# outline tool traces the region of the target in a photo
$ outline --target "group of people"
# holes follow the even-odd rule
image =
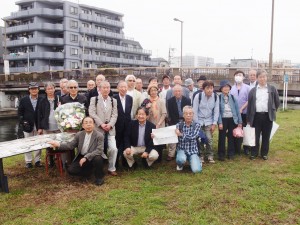
[[[188,160],[193,173],[202,172],[202,162],[214,163],[213,138],[214,131],[219,130],[218,151],[218,160],[232,159],[237,154],[241,154],[242,139],[233,136],[233,130],[237,127],[242,127],[248,124],[256,129],[256,147],[243,146],[244,153],[254,160],[258,155],[260,134],[262,134],[261,155],[264,160],[268,159],[269,141],[273,121],[276,117],[276,111],[279,106],[279,97],[275,87],[267,83],[267,75],[266,71],[249,70],[250,85],[243,83],[245,76],[244,71],[236,71],[234,78],[235,82],[233,86],[226,80],[221,80],[219,94],[214,90],[215,84],[202,75],[197,81],[198,89],[194,86],[194,82],[191,78],[185,79],[185,86],[180,75],[173,76],[173,86],[169,75],[162,76],[162,87],[158,86],[159,80],[155,77],[150,77],[147,89],[143,89],[142,80],[132,75],[127,75],[125,80],[120,80],[117,85],[118,93],[113,94],[109,83],[102,74],[98,75],[95,82],[91,80],[87,82],[87,92],[83,94],[79,93],[78,83],[74,80],[61,79],[60,84],[60,91],[55,92],[55,83],[48,82],[44,85],[46,96],[43,98],[39,96],[39,85],[33,81],[29,85],[29,95],[21,99],[18,110],[20,120],[23,124],[25,137],[41,134],[59,132],[54,116],[54,110],[61,104],[73,102],[79,102],[85,106],[87,116],[82,122],[83,130],[78,132],[72,141],[60,143],[56,141],[49,142],[52,146],[61,150],[71,150],[77,147],[77,154],[64,159],[70,163],[66,168],[71,175],[84,175],[94,169],[96,184],[100,185],[104,183],[103,159],[108,159],[108,175],[117,176],[117,169],[121,166],[136,169],[137,163],[134,155],[141,155],[143,165],[147,168],[162,160],[164,145],[154,146],[152,130],[168,126],[176,125],[177,144],[168,144],[168,152],[166,160],[170,161],[176,158],[177,170],[181,171]],[[40,151],[34,151],[34,160],[36,168],[41,166]],[[32,168],[32,153],[25,153],[26,168]],[[226,137],[228,144],[226,152]],[[201,139],[204,133],[205,138]]]

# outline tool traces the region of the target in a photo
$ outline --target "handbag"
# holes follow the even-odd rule
[[[237,138],[240,138],[244,136],[244,133],[242,128],[240,127],[235,127],[237,128],[233,129],[233,136]]]
[[[251,127],[248,124],[247,126],[243,128],[244,133],[243,144],[243,145],[247,146],[251,146],[251,147],[255,146],[255,128]]]

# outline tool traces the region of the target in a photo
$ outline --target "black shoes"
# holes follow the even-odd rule
[[[104,184],[104,178],[97,178],[95,181],[95,185],[100,186]]]
[[[43,166],[40,161],[38,161],[35,163],[35,167],[43,167]],[[26,163],[25,167],[29,169],[29,168],[33,168],[33,167],[32,163]]]
[[[25,167],[29,169],[29,168],[33,168],[33,167],[32,163],[26,163]]]
[[[35,163],[35,167],[43,167],[43,166],[40,161],[38,161]]]

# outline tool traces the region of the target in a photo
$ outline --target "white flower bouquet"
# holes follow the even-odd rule
[[[57,122],[59,128],[61,132],[65,132],[77,130],[78,131],[82,128],[81,124],[83,119],[85,116],[85,106],[77,102],[73,102],[75,103],[68,103],[61,105],[55,109],[55,118]]]

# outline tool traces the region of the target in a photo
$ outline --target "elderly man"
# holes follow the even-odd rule
[[[267,72],[263,70],[259,70],[257,73],[257,86],[250,91],[248,100],[247,123],[251,126],[255,128],[256,143],[255,147],[251,147],[251,160],[255,159],[258,155],[259,151],[260,135],[262,136],[261,149],[261,156],[264,160],[268,160],[269,145],[269,141],[273,123],[276,119],[276,112],[280,104],[279,97],[277,90],[273,85],[267,84]]]
[[[116,124],[116,143],[118,150],[118,156],[122,156],[124,154],[122,154],[125,148],[124,145],[124,139],[125,131],[129,124],[131,120],[131,115],[132,105],[133,101],[131,96],[127,95],[127,84],[124,80],[120,80],[117,87],[119,93],[113,96],[117,100],[118,116]],[[119,157],[117,159],[117,164],[118,166],[118,161]]]
[[[176,155],[177,170],[179,171],[183,170],[183,167],[187,159],[189,162],[190,166],[193,173],[197,173],[202,171],[202,164],[200,160],[198,155],[199,153],[198,149],[197,140],[199,137],[200,129],[201,129],[199,124],[193,122],[193,118],[194,114],[192,106],[185,106],[183,109],[183,115],[184,121],[180,122],[176,124],[176,133],[178,137],[179,141],[177,145],[177,157]]]
[[[169,116],[169,125],[176,125],[179,121],[183,119],[183,107],[192,105],[191,104],[191,100],[182,95],[182,91],[183,87],[178,84],[173,87],[172,92],[173,90],[173,97],[171,97],[168,101],[167,108]],[[175,158],[176,144],[169,144],[169,150],[167,158],[167,161],[171,161]]]
[[[175,77],[174,75],[174,81],[173,79],[174,86],[177,85],[181,85],[182,87],[182,79],[180,75],[176,75]],[[168,100],[172,97],[173,97],[173,93],[172,89],[170,90],[168,90],[166,94],[166,104],[168,104]],[[183,95],[187,98],[189,98],[189,90],[185,87],[183,87],[182,90]]]
[[[194,99],[194,98],[199,92],[203,91],[203,84],[207,79],[205,75],[201,75],[197,80],[198,90],[195,92],[194,93],[192,99],[192,103]]]
[[[38,124],[38,109],[42,99],[38,94],[39,92],[39,87],[38,83],[34,82],[30,82],[29,85],[28,89],[29,91],[29,95],[24,97],[20,100],[20,103],[18,109],[18,114],[20,122],[23,126],[24,136],[25,138],[38,135],[37,134]],[[38,151],[34,151],[34,158],[36,168],[41,166],[41,150],[36,150]],[[25,153],[25,158],[26,168],[32,168],[32,152],[27,152],[29,153]]]
[[[107,137],[108,149],[107,154],[108,152],[108,158],[109,164],[108,169],[108,173],[113,176],[117,176],[116,168],[115,165],[117,157],[118,150],[116,146],[116,141],[115,137],[116,133],[115,126],[117,119],[118,115],[117,104],[116,100],[109,96],[110,90],[110,83],[106,81],[102,81],[100,85],[100,95],[96,97],[92,97],[89,108],[89,114],[95,121],[98,131]]]
[[[84,105],[86,105],[86,101],[87,101],[85,96],[81,94],[78,93],[79,89],[79,87],[77,81],[73,80],[69,80],[67,84],[67,89],[68,87],[69,94],[65,95],[61,100],[61,104],[63,104],[73,102],[78,102]]]
[[[189,78],[185,80],[185,85],[188,89],[189,93],[189,98],[191,99],[191,103],[192,103],[192,99],[193,95],[197,90],[198,89],[194,87],[194,81],[190,78]]]
[[[131,114],[131,118],[134,119],[137,108],[141,105],[143,99],[142,98],[142,93],[141,93],[135,89],[135,87],[136,77],[133,75],[127,75],[125,79],[126,82],[128,87],[127,94],[133,98],[133,104]]]
[[[141,78],[137,78],[136,80],[136,84],[135,89],[138,91],[142,93],[144,92],[143,87],[143,82]]]
[[[91,80],[90,79],[87,83],[87,91],[90,91],[96,87],[96,85],[95,81]]]
[[[256,86],[257,82],[257,78],[256,74],[257,76],[257,71],[255,69],[251,69],[251,71],[250,69],[248,75],[249,79],[250,83],[249,82],[250,89],[254,88]]]
[[[132,167],[135,168],[136,164],[134,159],[134,155],[141,154],[145,168],[149,167],[158,159],[159,155],[153,144],[153,142],[151,134],[153,129],[155,129],[155,125],[149,121],[147,121],[147,117],[149,116],[149,112],[146,108],[142,107],[138,107],[136,114],[136,120],[132,120],[128,127],[127,127],[124,141],[125,149],[123,154],[130,168]]]
[[[213,146],[213,134],[217,126],[219,115],[219,98],[215,92],[214,94],[214,83],[211,81],[205,81],[203,84],[203,92],[199,92],[195,97],[193,102],[194,118],[194,122],[199,123],[207,138],[208,142],[206,145],[206,155],[209,163],[215,163],[214,159]],[[201,152],[200,150],[201,161],[204,162],[204,147],[201,143]]]
[[[68,94],[67,83],[68,83],[68,79],[64,78],[62,79],[61,79],[59,83],[60,89],[61,90],[57,92],[56,95],[60,98],[61,98]]]
[[[95,127],[94,120],[90,117],[85,117],[82,122],[82,126],[84,130],[77,133],[72,141],[59,143],[58,141],[51,141],[47,143],[51,144],[54,148],[58,148],[60,150],[70,150],[76,148],[79,150],[74,160],[68,168],[67,170],[70,175],[77,175],[87,177],[94,169],[95,180],[95,184],[99,186],[103,184],[104,182],[103,161],[101,156],[103,153],[103,135],[94,129]]]
[[[87,92],[85,94],[86,98],[88,99],[90,92],[91,91],[96,87],[96,85],[95,81],[91,80],[90,79],[87,83]]]

